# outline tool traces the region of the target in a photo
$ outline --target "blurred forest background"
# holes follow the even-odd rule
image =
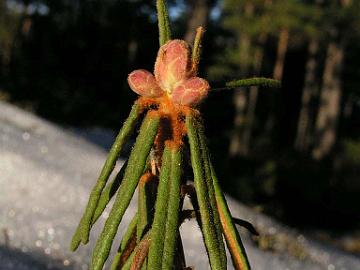
[[[200,76],[208,78],[214,87],[222,87],[227,80],[256,76],[272,77],[281,80],[283,85],[282,89],[259,89],[255,87],[234,90],[214,91],[202,106],[213,156],[225,190],[238,199],[293,226],[329,240],[338,239],[337,244],[350,251],[360,254],[360,241],[347,243],[346,235],[360,240],[360,0],[181,0],[168,2],[175,36],[192,43],[197,25],[206,26]],[[68,127],[100,127],[118,130],[136,96],[126,84],[127,74],[136,68],[152,69],[158,48],[155,0],[0,0],[0,99],[15,103],[46,118]]]

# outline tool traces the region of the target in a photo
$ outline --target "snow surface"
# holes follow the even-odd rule
[[[69,251],[70,240],[84,209],[90,190],[96,179],[106,157],[105,151],[100,147],[71,132],[6,103],[0,101],[0,270],[4,270],[87,269],[92,249],[108,213],[108,209],[103,215],[100,222],[94,226],[88,246],[81,246],[75,254]],[[262,214],[257,213],[229,197],[228,199],[233,215],[252,222],[261,233],[287,243],[285,246],[293,246],[301,251],[302,256],[292,256],[287,247],[265,252],[257,247],[247,231],[240,229],[253,269],[265,270],[360,270],[360,258],[354,256],[312,240]],[[186,250],[187,264],[199,269],[209,269],[200,231],[193,221],[187,221],[181,228],[182,236]],[[129,211],[124,218],[119,230],[119,237],[130,218],[136,206],[132,203]],[[97,144],[101,145],[101,132],[97,131]],[[109,139],[109,133],[104,132],[103,137]],[[117,249],[118,239],[113,246],[113,250]],[[233,269],[229,258],[229,269]],[[119,161],[118,167],[123,163]]]

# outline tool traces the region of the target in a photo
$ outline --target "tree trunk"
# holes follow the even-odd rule
[[[27,38],[29,37],[31,28],[32,26],[32,19],[30,15],[30,1],[26,0],[28,1],[23,1],[24,7],[24,11],[22,15],[21,32],[24,37]]]
[[[330,153],[336,141],[338,123],[340,115],[341,100],[342,94],[342,87],[341,74],[343,69],[344,53],[345,43],[346,37],[342,36],[339,29],[335,29],[335,34],[327,49],[327,55],[323,75],[323,83],[321,91],[319,110],[316,121],[315,128],[316,143],[312,153],[314,159],[322,159]],[[340,0],[340,7],[346,7],[352,4],[352,0]]]
[[[229,154],[233,157],[239,155],[247,155],[247,147],[244,143],[243,138],[244,130],[247,124],[246,113],[248,98],[245,89],[237,89],[234,93],[233,100],[235,108],[234,127],[230,141]],[[246,76],[249,71],[251,39],[248,33],[243,32],[240,38],[240,44],[239,48],[240,52],[240,70],[242,76]],[[248,17],[252,17],[254,7],[250,0],[245,4],[244,11],[244,15]]]
[[[280,80],[281,81],[282,79],[284,66],[286,53],[287,52],[289,37],[289,31],[287,28],[283,28],[280,32],[277,50],[277,56],[274,68],[273,75],[274,79]]]
[[[196,29],[200,26],[206,27],[208,20],[209,13],[210,9],[210,1],[208,0],[188,0],[188,8],[190,12],[189,18],[187,22],[187,28],[186,32],[184,36],[184,40],[188,42],[190,44],[192,44],[194,40],[196,32]]]
[[[249,154],[253,127],[254,126],[256,106],[258,94],[259,87],[255,86],[251,86],[249,92],[248,106],[246,114],[247,124],[245,127],[243,135],[244,149],[244,154]],[[266,32],[262,32],[259,36],[258,40],[259,46],[255,51],[254,56],[253,76],[259,76],[261,72],[262,65],[264,53],[263,46],[264,48],[268,36]],[[272,5],[272,0],[264,0],[264,7]]]
[[[258,96],[258,86],[252,86],[249,90],[249,95],[248,106],[246,114],[247,123],[245,127],[243,135],[244,149],[244,154],[248,154],[250,150],[250,144],[255,118],[256,105]],[[267,33],[261,33],[259,39],[259,47],[255,50],[254,59],[254,76],[259,76],[261,70],[263,59],[264,54],[263,47],[267,39]]]
[[[282,28],[280,32],[279,37],[277,49],[277,55],[273,71],[273,78],[277,80],[282,81],[284,65],[285,64],[285,60],[288,47],[289,37],[289,30],[286,28]],[[269,135],[272,131],[275,124],[275,121],[276,117],[274,112],[273,111],[269,111],[265,126],[265,133]]]
[[[330,153],[335,143],[338,120],[340,112],[341,94],[341,75],[343,62],[343,58],[344,51],[342,42],[338,43],[334,41],[331,41],[327,49],[327,54],[323,77],[323,86],[321,92],[319,109],[316,121],[315,128],[316,144],[313,150],[313,157],[316,159],[321,159],[325,156]]]
[[[312,106],[314,99],[317,95],[319,86],[316,77],[316,72],[318,64],[316,57],[318,52],[319,46],[319,42],[316,38],[310,40],[308,51],[308,57],[305,69],[305,79],[304,86],[302,94],[302,100],[298,123],[297,129],[297,133],[295,143],[295,147],[298,151],[303,152],[307,152],[311,143],[312,133],[311,131],[312,127],[312,120],[314,116],[314,109]]]

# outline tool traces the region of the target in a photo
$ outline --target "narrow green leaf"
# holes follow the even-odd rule
[[[224,195],[219,184],[213,167],[211,163],[210,164],[211,172],[213,181],[216,198],[223,230],[227,245],[230,252],[235,269],[247,270],[251,269],[249,261],[247,257],[246,252],[242,243],[240,235],[236,228],[228,206]]]
[[[165,43],[171,39],[171,34],[170,25],[167,7],[165,1],[163,0],[157,0],[157,12],[158,20],[159,36],[159,40],[160,46],[164,45]]]
[[[118,135],[109,153],[106,161],[101,172],[96,184],[91,192],[84,214],[80,221],[72,240],[70,248],[73,252],[76,250],[80,243],[87,244],[94,214],[94,213],[98,204],[99,199],[109,177],[115,165],[123,145],[127,140],[131,134],[140,115],[141,111],[139,105],[135,103],[133,106],[128,118],[125,122]]]
[[[127,167],[113,206],[107,219],[103,230],[98,239],[92,255],[92,260],[90,268],[92,270],[101,270],[109,254],[112,244],[114,238],[122,218],[130,202],[141,175],[143,172],[147,158],[154,141],[155,136],[157,132],[160,119],[157,112],[149,112],[142,123],[138,137],[130,155]]]
[[[213,218],[216,229],[221,258],[226,266],[227,261],[226,254],[223,239],[222,232],[222,228],[218,211],[212,179],[210,164],[210,158],[206,141],[204,130],[201,119],[196,120],[196,130],[198,134],[200,145],[204,170],[205,172],[205,179],[207,187],[209,199],[212,211]]]
[[[249,261],[248,261],[245,250],[242,244],[240,236],[236,229],[235,224],[228,207],[224,196],[222,192],[219,184],[213,167],[211,161],[208,151],[206,143],[206,138],[204,132],[204,128],[201,121],[197,121],[198,129],[198,133],[204,160],[206,171],[211,181],[210,185],[212,185],[215,196],[216,208],[218,209],[220,216],[222,230],[223,230],[228,247],[230,251],[235,269],[248,270],[250,269]]]
[[[172,151],[166,146],[163,153],[162,160],[162,164],[160,174],[157,196],[155,204],[155,209],[154,218],[151,231],[151,242],[149,250],[148,261],[148,269],[162,269],[162,262],[164,243],[164,221],[166,220],[167,214],[169,194],[169,182],[171,170]]]
[[[193,47],[192,56],[192,62],[194,75],[196,75],[198,71],[198,66],[200,61],[201,53],[201,43],[203,35],[205,31],[204,31],[203,27],[198,27],[197,29]]]
[[[281,82],[277,80],[268,78],[260,77],[256,77],[252,78],[236,80],[228,82],[225,84],[227,88],[247,87],[254,86],[259,86],[273,88],[280,88],[281,86]]]
[[[131,221],[120,243],[120,245],[115,255],[110,269],[112,270],[116,270],[119,269],[119,265],[122,253],[123,253],[131,238],[134,234],[136,232],[138,217],[138,215],[137,212]]]
[[[152,175],[150,172],[146,172],[141,178],[138,187],[138,206],[139,220],[137,228],[137,239],[138,239],[137,243],[139,243],[143,235],[145,230],[149,225],[151,222],[152,197],[151,194],[151,186],[154,184],[151,182]]]
[[[198,136],[196,122],[192,115],[188,115],[186,119],[186,124],[190,146],[191,162],[193,168],[195,188],[200,211],[201,222],[201,226],[207,251],[209,257],[211,269],[218,270],[226,269],[226,264],[222,258],[222,251],[219,244],[216,226],[214,223],[213,214],[210,201],[209,200],[208,191],[205,178],[205,173],[202,162],[202,158],[199,139]]]
[[[103,212],[109,202],[116,193],[120,185],[124,175],[125,170],[127,166],[127,160],[123,165],[120,170],[111,182],[104,188],[102,193],[98,202],[98,204],[92,219],[92,226],[96,222]]]
[[[164,246],[162,262],[162,270],[170,270],[173,268],[176,249],[177,245],[177,241],[179,222],[180,193],[181,176],[182,156],[180,149],[171,149],[172,154],[171,167],[169,189],[168,194],[169,192],[167,215],[165,227]]]

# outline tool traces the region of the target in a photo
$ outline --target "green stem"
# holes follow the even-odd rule
[[[191,114],[186,117],[186,126],[189,140],[191,157],[191,163],[193,168],[195,188],[200,211],[201,223],[205,244],[208,254],[211,268],[217,270],[226,269],[226,264],[223,259],[223,250],[219,245],[217,230],[213,216],[211,205],[209,200],[208,191],[205,178],[205,172],[203,166],[199,139],[197,133],[196,121]]]
[[[120,268],[119,267],[121,256],[126,248],[129,242],[136,231],[138,218],[138,215],[137,212],[131,221],[121,241],[120,245],[116,254],[115,255],[110,269],[112,270],[116,270]]]
[[[227,88],[247,87],[254,86],[259,86],[273,88],[280,88],[281,86],[281,82],[277,80],[268,78],[260,77],[256,77],[252,78],[236,80],[228,82],[225,84]]]
[[[148,155],[153,144],[160,120],[158,112],[149,112],[142,123],[136,142],[129,157],[128,165],[125,171],[123,180],[121,184],[111,211],[94,249],[90,269],[93,270],[101,270],[109,254],[112,243],[122,218],[130,202],[137,185],[140,177],[143,172]]]
[[[128,118],[125,122],[116,139],[109,153],[106,161],[101,172],[96,184],[91,192],[84,214],[80,221],[80,222],[72,239],[70,249],[75,252],[81,241],[84,245],[89,241],[89,234],[91,227],[94,213],[98,204],[99,199],[109,177],[115,165],[123,145],[127,140],[131,134],[140,115],[141,111],[140,107],[136,102],[133,106]]]
[[[164,45],[165,43],[171,39],[171,33],[169,19],[168,13],[165,1],[163,0],[157,0],[157,12],[158,18],[159,36],[159,40],[160,46]]]
[[[162,164],[160,174],[159,183],[156,201],[155,206],[155,211],[154,218],[152,226],[151,241],[148,258],[148,269],[161,269],[163,253],[164,243],[164,222],[167,216],[167,210],[169,194],[169,181],[171,170],[172,151],[169,147],[165,147],[162,158]]]
[[[168,205],[167,213],[167,217],[165,227],[164,246],[162,262],[162,270],[171,270],[173,267],[177,243],[177,239],[179,222],[180,193],[181,175],[182,157],[181,150],[177,148],[171,150],[172,159],[171,162],[171,171],[170,176]]]

